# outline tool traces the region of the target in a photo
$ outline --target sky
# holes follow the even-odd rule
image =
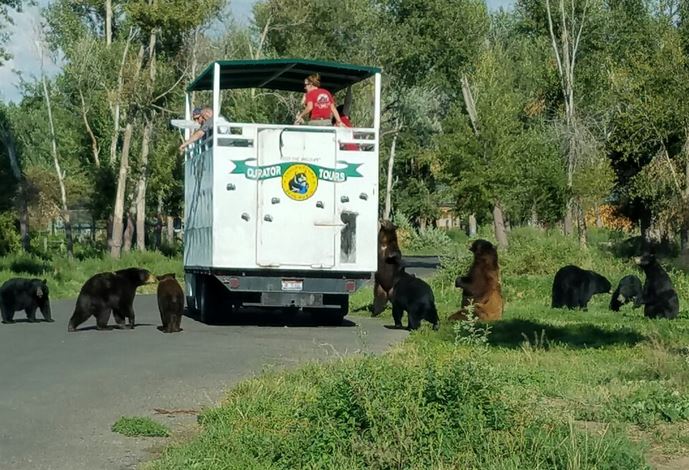
[[[15,24],[7,28],[10,38],[6,45],[6,49],[12,54],[13,58],[0,65],[0,101],[15,102],[22,96],[18,87],[19,81],[18,72],[27,80],[39,76],[41,64],[40,54],[35,44],[37,36],[37,27],[40,21],[40,9],[50,4],[52,0],[37,0],[36,5],[25,8],[21,13],[13,12],[12,17]],[[230,0],[230,8],[235,18],[241,22],[247,22],[250,16],[252,6],[257,0]],[[490,9],[509,8],[514,4],[514,0],[486,0]],[[53,63],[46,57],[43,64],[47,75],[53,75],[60,70],[59,65]]]

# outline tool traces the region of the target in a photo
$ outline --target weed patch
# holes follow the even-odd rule
[[[166,437],[170,434],[168,429],[161,424],[147,417],[121,417],[112,425],[112,431],[122,434],[128,437]]]

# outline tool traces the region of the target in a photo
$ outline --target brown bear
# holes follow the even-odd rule
[[[461,309],[448,318],[452,320],[461,320],[466,319],[467,306],[473,301],[475,315],[482,321],[489,321],[498,320],[502,317],[504,305],[501,290],[500,272],[499,268],[497,250],[491,243],[485,240],[479,239],[473,242],[469,249],[474,253],[474,260],[466,276],[461,276],[456,279],[455,285],[463,290],[462,303]]]
[[[171,333],[184,331],[180,328],[181,318],[183,313],[185,296],[183,291],[180,285],[177,281],[174,273],[169,273],[157,277],[158,281],[157,294],[158,305],[160,313],[162,326],[157,328],[164,333]]]
[[[395,278],[401,268],[402,254],[397,239],[396,228],[392,222],[388,220],[384,220],[380,226],[378,236],[378,267],[374,279],[374,299],[372,312],[372,316],[377,316],[384,310],[390,297],[390,290],[392,289]]]
[[[77,300],[74,312],[68,323],[68,331],[75,332],[76,328],[91,316],[96,316],[97,330],[103,330],[107,328],[111,310],[120,329],[125,326],[125,318],[129,318],[129,328],[133,330],[135,323],[135,316],[133,308],[133,302],[137,287],[149,283],[156,282],[156,278],[148,270],[136,268],[129,268],[113,272],[99,273],[88,279],[82,287]]]

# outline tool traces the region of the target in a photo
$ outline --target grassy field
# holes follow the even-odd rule
[[[94,274],[132,267],[139,267],[147,269],[155,274],[176,273],[178,279],[183,280],[183,267],[181,257],[168,257],[159,252],[133,252],[123,255],[120,259],[114,260],[108,255],[69,259],[65,256],[57,255],[31,255],[19,254],[0,257],[0,284],[11,278],[16,277],[38,278],[47,280],[51,299],[68,298],[76,298],[84,282]],[[156,293],[156,284],[143,286],[138,289],[138,293]]]
[[[640,272],[631,262],[620,235],[594,231],[589,249],[581,250],[576,243],[557,234],[515,228],[510,235],[510,250],[500,253],[506,307],[504,320],[488,325],[442,321],[438,333],[425,326],[382,357],[360,356],[325,365],[311,364],[294,371],[266,374],[235,387],[219,408],[208,410],[199,417],[199,430],[192,438],[173,435],[159,459],[146,465],[150,469],[245,469],[249,468],[418,469],[596,469],[689,468],[689,277],[676,260],[663,259],[680,296],[681,316],[676,321],[644,320],[641,310],[625,306],[619,314],[608,310],[609,295],[595,296],[586,312],[553,310],[549,308],[552,277],[558,268],[569,263],[599,271],[615,285],[623,275]],[[133,253],[115,262],[106,257],[75,260],[18,256],[0,259],[0,281],[19,275],[49,279],[52,298],[75,297],[83,281],[94,273],[132,266],[144,266],[155,273],[176,272],[181,275],[181,260],[156,253]],[[453,236],[450,242],[435,233],[429,234],[432,243],[441,238],[442,268],[431,281],[443,320],[456,310],[461,299],[453,280],[472,262],[465,238]],[[361,310],[372,301],[370,287],[351,296],[352,311]],[[434,252],[416,238],[413,253]],[[382,316],[391,325],[389,309]]]
[[[588,250],[580,250],[575,242],[554,234],[545,235],[523,229],[512,232],[510,252],[501,254],[506,310],[504,319],[491,325],[442,323],[439,333],[425,327],[411,334],[407,341],[381,357],[358,357],[327,365],[312,364],[292,372],[268,374],[242,383],[231,391],[220,408],[208,410],[199,417],[200,428],[195,437],[171,444],[148,469],[243,469],[247,468],[420,469],[596,469],[689,468],[689,277],[679,269],[668,268],[680,295],[682,312],[678,321],[647,321],[640,310],[625,306],[620,314],[608,311],[609,294],[594,297],[587,312],[549,309],[552,277],[557,268],[569,262],[600,271],[615,284],[623,275],[638,272],[628,259],[617,255],[609,238],[596,239]],[[471,263],[465,244],[459,243],[443,257],[444,267],[432,281],[442,319],[456,311],[460,295],[453,285],[454,277]],[[352,310],[370,303],[370,288],[351,297]],[[391,324],[389,309],[384,314]]]

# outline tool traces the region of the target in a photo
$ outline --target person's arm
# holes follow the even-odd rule
[[[313,102],[309,101],[308,103],[307,101],[306,107],[303,111],[296,116],[295,124],[297,124],[304,121],[303,120],[304,116],[310,114],[313,108]]]
[[[335,102],[333,102],[330,107],[332,113],[335,118],[336,122],[337,125],[342,126],[343,126],[343,124],[340,116],[334,103]]]
[[[180,145],[179,149],[181,153],[185,148],[203,137],[205,133],[203,130],[200,129],[195,131],[187,141]]]

